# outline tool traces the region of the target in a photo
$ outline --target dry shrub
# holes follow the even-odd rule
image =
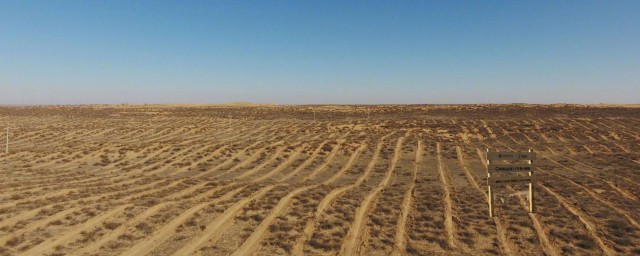
[[[14,255],[14,253],[9,249],[2,247],[0,247],[0,256],[7,256]]]
[[[54,225],[62,225],[63,223],[63,221],[61,220],[55,220],[48,223],[49,226]]]
[[[118,240],[128,241],[132,241],[134,240],[134,236],[132,234],[128,233],[125,233],[121,235],[118,238]]]
[[[193,217],[189,219],[185,222],[186,227],[187,226],[196,226],[198,224],[196,219],[197,218]]]
[[[121,224],[121,223],[113,221],[107,221],[103,223],[103,226],[107,229],[112,230],[118,228]]]
[[[18,200],[23,198],[24,197],[20,194],[15,194],[11,195],[9,199],[12,200]]]
[[[280,231],[281,232],[288,232],[293,228],[287,225],[286,224],[286,223],[281,222],[276,224],[271,224],[269,227],[269,231],[273,233]]]
[[[14,247],[19,244],[23,242],[24,238],[25,237],[21,237],[15,236],[6,241],[5,245],[10,247]]]
[[[135,226],[137,230],[138,230],[146,234],[151,234],[153,230],[153,229],[149,224],[145,222],[141,222]]]

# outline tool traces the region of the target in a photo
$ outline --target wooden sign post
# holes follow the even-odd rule
[[[6,141],[5,154],[9,154],[9,126],[7,123],[6,132]]]
[[[535,153],[530,149],[525,152],[500,152],[487,149],[487,169],[489,201],[489,207],[490,217],[494,217],[494,199],[492,187],[495,189],[495,187],[500,185],[521,184],[529,184],[529,212],[534,212],[534,198],[533,187],[535,166],[533,165],[533,161],[535,158]],[[512,173],[520,173],[523,172],[527,172],[528,176],[520,175],[515,175]],[[508,163],[495,163],[495,161],[511,161]],[[495,175],[499,173],[507,173],[510,175]]]

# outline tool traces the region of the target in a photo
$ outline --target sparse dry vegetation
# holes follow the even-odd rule
[[[0,117],[12,123],[11,155],[0,155],[3,179],[0,206],[0,255],[228,255],[232,253],[266,255],[298,254],[319,255],[435,255],[462,254],[632,255],[640,253],[640,172],[640,110],[633,108],[564,105],[348,106],[97,106],[0,107]],[[524,150],[531,148],[538,152],[536,194],[537,213],[527,214],[525,186],[512,186],[496,189],[496,218],[488,218],[484,151],[487,147],[502,150]]]

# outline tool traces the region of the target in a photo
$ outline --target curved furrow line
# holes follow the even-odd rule
[[[152,141],[160,141],[156,138],[160,138],[163,134],[170,130],[170,128],[159,129],[155,128],[152,130],[148,130],[151,132],[155,132],[151,135],[146,135],[142,138],[140,139],[139,143],[144,144],[148,143]]]
[[[56,191],[54,191],[49,193],[43,194],[36,196],[30,196],[26,198],[15,200],[11,200],[5,203],[3,199],[1,203],[0,204],[0,209],[11,207],[13,207],[19,204],[27,204],[31,202],[62,196],[68,194],[72,192],[78,191],[77,189],[73,189],[65,188],[67,189],[63,189]]]
[[[187,219],[195,213],[201,210],[210,204],[208,203],[199,203],[186,210],[181,214],[177,217],[172,220],[161,228],[153,233],[150,237],[145,238],[143,241],[138,243],[120,255],[129,255],[134,256],[147,255],[154,247],[163,242],[170,237],[178,226],[187,221]]]
[[[612,183],[612,181],[603,179],[602,178],[594,177],[599,179],[606,183],[625,197],[632,200],[637,201],[638,197],[633,194],[633,192],[627,191],[623,189]],[[561,157],[577,164],[585,166],[594,170],[598,170],[602,168],[600,168],[584,162],[581,162],[570,157],[560,154],[553,154],[560,157]],[[607,171],[607,175],[611,175],[623,180],[636,186],[640,186],[640,182],[632,180],[628,177],[619,174],[614,172]],[[541,153],[543,157],[557,165],[560,165],[573,172],[580,173],[582,174],[584,172],[581,172],[552,159],[548,156]]]
[[[343,139],[339,139],[337,144],[331,151],[328,155],[323,164],[317,168],[316,168],[308,175],[301,181],[306,181],[313,180],[320,173],[325,170],[328,166],[334,159],[342,145],[344,144],[345,140]]]
[[[296,189],[280,199],[277,205],[272,209],[268,215],[242,244],[239,248],[234,251],[233,255],[250,255],[254,253],[258,250],[260,243],[264,238],[268,232],[267,231],[276,218],[280,216],[289,206],[293,198],[309,190],[320,186],[320,184],[316,184],[314,185],[309,185]],[[363,148],[361,146],[357,151],[352,154],[349,161],[345,164],[341,170],[349,169],[355,161]],[[317,169],[325,167],[321,166]],[[257,179],[256,182],[260,180],[261,179]],[[322,184],[329,183],[327,182]]]
[[[149,135],[147,134],[156,131],[156,134],[158,133],[156,128],[152,129],[148,129],[135,137],[131,138],[127,140],[122,140],[122,142],[139,143],[141,143],[149,141],[158,141],[164,138],[166,138],[170,137],[170,135],[164,136],[160,135]],[[228,123],[223,123],[209,128],[214,132],[211,134],[206,134],[206,136],[215,136],[215,134],[218,134],[228,132],[229,128],[225,128],[224,130],[220,130],[225,127]],[[188,139],[188,137],[183,136],[184,139]]]
[[[400,217],[396,225],[396,230],[394,240],[394,248],[391,255],[403,255],[407,252],[406,248],[407,242],[407,232],[406,227],[409,214],[412,208],[413,200],[413,196],[417,175],[418,170],[422,161],[422,153],[424,149],[422,141],[418,141],[417,147],[415,155],[414,165],[411,182],[403,198],[401,205],[401,212]]]
[[[127,173],[127,176],[132,177],[130,176],[141,175],[148,176],[159,172],[167,169],[174,164],[184,159],[197,153],[197,151],[202,151],[207,148],[202,147],[198,147],[198,145],[192,145],[185,148],[181,150],[169,152],[169,156],[165,157],[166,161],[159,161],[154,164],[149,165],[139,169],[133,170]],[[195,149],[199,148],[199,150]]]
[[[214,144],[215,146],[234,140],[242,139],[246,139],[249,138],[257,133],[261,132],[261,131],[266,129],[262,128],[261,129],[257,129],[250,133],[244,134],[240,134],[230,137],[228,137],[224,139],[219,141],[218,143]],[[208,172],[200,173],[199,174],[192,176],[195,177],[201,177],[205,175],[211,171],[206,171]],[[195,166],[199,163],[205,161],[207,159],[202,159],[202,161],[199,161],[191,164],[191,167]],[[226,163],[229,162],[233,160],[233,158],[231,158],[222,163]],[[177,173],[182,174],[186,172],[187,171],[183,171]],[[229,147],[226,144],[222,146],[225,147]],[[257,142],[252,145],[258,144],[260,142]]]
[[[216,178],[220,178],[219,177],[227,174],[232,173],[256,160],[257,160],[260,155],[261,154],[266,151],[267,147],[263,147],[257,150],[248,157],[245,159],[239,162],[235,165],[221,173],[215,174],[210,177]]]
[[[157,243],[161,243],[174,233],[175,228],[183,223],[192,215],[205,207],[230,198],[247,186],[241,186],[232,190],[227,192],[218,198],[210,199],[211,196],[224,190],[238,185],[234,183],[216,187],[210,190],[203,191],[188,200],[196,203],[180,215],[174,218],[153,233],[152,236],[137,243],[123,254],[135,253],[131,255],[142,255],[149,252]],[[164,197],[164,199],[170,201],[163,201],[148,208],[141,214],[125,223],[121,224],[118,228],[111,231],[103,237],[87,246],[84,246],[77,251],[73,252],[73,255],[82,255],[86,252],[97,251],[109,242],[115,240],[121,235],[125,233],[127,229],[140,223],[149,218],[160,211],[176,203],[170,200],[177,200],[183,192],[179,192]],[[203,199],[207,199],[202,202],[197,203]],[[191,187],[186,190],[192,190]]]
[[[174,140],[181,139],[181,136],[185,136],[189,134],[183,134],[184,130],[182,129],[170,128],[169,131],[164,134],[159,134],[151,139],[145,140],[144,139],[142,143],[147,143],[147,141],[156,141],[162,143],[170,143],[174,141]],[[228,129],[222,132],[227,132],[232,129]]]
[[[226,160],[219,164],[203,172],[192,175],[192,177],[197,178],[205,176],[220,169],[221,168],[231,163],[238,157],[245,154],[250,148],[253,148],[258,145],[264,142],[260,141],[257,141],[252,144],[244,148],[233,155]]]
[[[57,140],[53,140],[49,143],[37,143],[38,147],[47,149],[57,147],[61,144],[66,145],[72,145],[76,143],[80,143],[86,141],[90,141],[95,138],[103,138],[104,135],[109,132],[115,130],[115,128],[108,128],[110,129],[93,130],[87,131],[88,135],[83,137],[74,137],[69,140],[63,140],[70,136],[66,136],[62,138],[58,138]],[[85,133],[81,135],[86,135]]]
[[[41,130],[32,130],[18,134],[16,133],[15,128],[15,127],[10,126],[10,130],[11,142],[14,143],[18,144],[22,143],[26,140],[30,140],[31,138],[36,137]]]
[[[173,203],[170,202],[162,202],[146,209],[145,211],[138,215],[133,219],[127,222],[112,230],[108,233],[96,241],[92,243],[85,246],[79,250],[72,253],[71,255],[86,255],[98,251],[106,244],[110,241],[117,239],[120,236],[125,233],[126,229],[131,226],[133,226],[137,223],[139,223],[155,214],[161,210],[168,207]]]
[[[148,189],[153,187],[165,181],[159,180],[141,186],[137,186],[128,191],[117,191],[93,196],[65,201],[59,202],[51,202],[45,205],[32,209],[17,213],[17,214],[5,219],[0,222],[0,228],[9,226],[22,220],[27,220],[37,216],[38,213],[44,209],[48,208],[54,204],[64,203],[70,205],[76,203],[81,203],[85,204],[92,201],[98,201],[104,198],[107,198],[121,194],[125,194],[132,198],[138,194],[142,194],[149,193]]]
[[[324,140],[324,141],[320,143],[318,147],[314,150],[310,157],[306,160],[300,165],[291,172],[280,179],[279,178],[278,182],[283,182],[289,179],[314,162],[317,157],[325,144],[326,144],[330,141],[328,140]]]
[[[102,174],[102,175],[98,174],[94,174],[82,175],[80,177],[76,176],[67,177],[66,179],[56,178],[50,179],[55,183],[61,183],[68,186],[91,185],[95,183],[103,183],[108,180],[112,182],[130,182],[132,177],[122,177],[119,173],[115,173],[111,172],[111,173]],[[47,183],[44,181],[39,181],[38,183]],[[43,185],[43,187],[50,186],[52,185]],[[33,188],[29,184],[29,189]],[[74,181],[76,183],[71,183],[70,181]],[[136,178],[140,178],[139,176]],[[135,175],[132,176],[136,177]]]
[[[36,145],[41,145],[46,148],[47,144],[47,143],[54,142],[58,142],[58,144],[62,138],[69,136],[78,135],[79,131],[75,131],[75,132],[71,134],[69,132],[65,132],[55,131],[57,132],[52,132],[48,135],[45,134],[45,135],[42,139],[36,140],[31,141],[31,144]],[[14,149],[18,151],[23,149],[27,147],[30,145],[26,145],[22,144],[16,145],[12,143]]]
[[[35,221],[30,221],[28,227],[18,230],[11,231],[11,235],[0,236],[0,244],[5,244],[11,239],[17,237],[21,237],[28,233],[38,229],[44,229],[48,225],[54,221],[62,219],[80,208],[74,206],[73,208],[65,209],[45,218]]]
[[[130,128],[128,127],[120,130],[125,131],[129,131],[123,134],[119,133],[115,133],[115,137],[114,134],[109,134],[108,138],[111,142],[116,143],[124,144],[135,143],[140,142],[140,138],[147,132],[150,132],[150,130],[145,130],[145,128]]]
[[[264,152],[266,148],[262,148],[258,150],[256,150],[256,152],[254,154],[244,161],[238,162],[237,164],[230,166],[229,171],[213,176],[213,178],[218,178],[223,175],[230,173],[228,172],[232,170],[234,171],[245,166],[245,165],[249,163],[249,159],[251,159],[255,160],[259,154],[259,153]],[[197,175],[194,177],[200,177],[204,175],[202,175]],[[281,141],[277,143],[283,143],[283,141]]]
[[[541,243],[541,246],[544,252],[548,255],[556,256],[561,255],[559,249],[554,246],[545,232],[537,217],[533,214],[528,214],[531,220],[537,237]],[[477,149],[477,153],[482,162],[486,164],[487,160],[481,152],[481,150]],[[518,197],[520,205],[523,207],[528,207],[528,203],[524,201],[521,197]],[[485,144],[485,146],[490,147]]]
[[[264,152],[266,148],[261,148],[258,150],[247,159],[244,160],[246,161],[241,161],[234,165],[230,166],[229,171],[214,176],[213,178],[218,178],[218,177],[228,173],[231,171],[234,171],[244,166],[249,163],[250,159],[254,159],[258,157],[259,153]],[[220,164],[219,164],[211,170],[210,171],[214,171],[218,169],[219,167],[231,162],[233,162],[228,160],[232,160],[236,157],[233,157],[229,159]],[[241,152],[245,152],[251,147],[258,144],[265,143],[260,141],[255,143],[248,147],[244,148]],[[211,173],[208,171],[207,172],[198,174],[193,177],[198,178],[203,176],[207,173]],[[277,142],[273,145],[278,145],[284,143],[284,140],[282,140]],[[285,169],[286,166],[281,167]],[[236,156],[240,154],[239,152]]]
[[[22,161],[24,163],[31,163],[48,160],[60,154],[60,152],[50,153],[49,153],[45,155],[39,154],[42,152],[32,152],[23,151],[15,153],[10,153],[10,155],[3,160],[7,160],[2,165],[2,167],[6,167],[10,165],[14,164],[18,161]],[[23,158],[27,158],[29,162],[28,162]],[[16,151],[11,151],[14,152]],[[18,158],[16,159],[13,158]]]
[[[205,230],[204,234],[200,240],[205,239],[203,240],[208,240],[212,238],[212,234],[210,234],[210,230],[216,230],[220,228],[225,228],[220,226],[223,224],[226,226],[229,225],[228,221],[230,217],[237,215],[242,208],[248,203],[253,200],[242,200],[231,207],[222,215],[216,218]],[[195,250],[201,242],[196,241],[192,241],[186,244],[182,250],[182,251],[186,250],[189,251],[193,246],[197,247],[192,249]],[[261,190],[257,195],[261,197],[265,194],[272,189],[272,185]],[[213,237],[213,240],[217,240],[217,238]],[[180,255],[180,250],[176,253]]]
[[[616,206],[609,200],[603,198],[595,192],[581,184],[577,183],[572,179],[563,175],[550,171],[543,171],[543,172],[565,180],[588,193],[592,197],[598,201],[606,205],[618,213],[622,215],[634,226],[640,230],[640,226],[636,220],[626,211]],[[593,179],[598,179],[602,181],[608,185],[612,188],[622,196],[628,198],[626,199],[634,200],[635,196],[630,192],[622,189],[617,186],[611,182],[595,177],[587,173],[577,171],[570,168],[550,158],[541,152],[537,152],[548,160],[558,166],[570,171],[579,173],[582,175],[589,177]],[[511,149],[510,147],[499,141],[502,145]]]
[[[116,164],[106,166],[103,166],[97,169],[102,171],[103,174],[90,174],[79,177],[67,177],[66,179],[62,179],[59,177],[49,178],[45,180],[37,180],[36,183],[30,183],[24,184],[19,187],[29,187],[26,189],[34,189],[33,185],[46,184],[42,186],[36,186],[35,188],[45,189],[63,185],[76,187],[82,185],[93,185],[93,183],[100,183],[105,181],[105,179],[118,178],[117,180],[109,180],[115,182],[130,181],[129,177],[119,177],[121,173],[107,173],[110,171],[112,172],[117,169]],[[166,146],[158,150],[144,158],[140,159],[137,161],[121,167],[123,169],[131,168],[149,160],[150,159],[158,156],[166,150],[170,146]],[[15,192],[21,192],[20,190]]]
[[[57,167],[53,169],[54,174],[50,175],[44,176],[43,180],[29,180],[31,181],[40,182],[44,182],[48,181],[47,183],[51,183],[50,181],[57,180],[62,182],[66,182],[66,180],[58,180],[62,176],[67,174],[74,173],[74,170],[70,170],[65,172],[56,171]],[[98,167],[97,170],[102,170],[104,171],[113,170],[120,167],[118,165],[128,160],[122,159],[118,161],[111,163],[108,165]],[[163,150],[169,149],[169,146],[165,146],[165,147],[159,150],[147,157],[137,161],[127,166],[121,166],[126,168],[150,159],[150,158],[158,155],[164,152]],[[94,178],[101,175],[96,175],[97,171],[93,171],[85,174],[79,177],[75,177],[73,178],[87,177],[87,175],[89,179]],[[151,145],[143,150],[147,150],[151,147],[153,147],[156,145]],[[115,175],[111,175],[107,174],[104,176],[117,176]],[[20,182],[24,184],[25,180]]]
[[[625,217],[627,221],[635,227],[635,228],[640,229],[640,224],[626,211],[616,206],[610,201],[603,198],[595,192],[588,188],[582,185],[577,183],[571,179],[564,177],[560,175],[556,175],[550,172],[546,171],[545,173],[554,175],[581,189],[599,202],[607,206],[619,214]]]
[[[57,245],[68,243],[78,238],[83,231],[87,231],[96,227],[100,225],[102,221],[116,214],[123,212],[127,207],[131,206],[131,204],[124,204],[95,217],[90,219],[82,224],[75,227],[68,232],[56,237],[52,239],[47,240],[19,254],[20,255],[43,255],[54,250]]]
[[[444,211],[445,219],[445,227],[447,234],[447,242],[451,248],[457,248],[459,244],[454,234],[455,227],[453,221],[453,209],[452,211],[453,202],[451,198],[450,185],[450,179],[449,175],[445,172],[441,154],[441,147],[440,143],[436,143],[436,147],[438,167],[439,175],[441,183],[444,193],[444,203],[445,213]]]
[[[182,136],[183,139],[188,140],[190,139],[195,140],[200,140],[205,138],[213,137],[222,134],[231,134],[236,133],[233,137],[224,136],[224,141],[230,141],[236,138],[251,138],[257,136],[256,134],[260,133],[263,134],[267,133],[271,131],[277,131],[278,127],[282,127],[287,124],[281,124],[277,126],[262,126],[256,129],[248,126],[243,125],[239,128],[235,126],[231,126],[222,131],[214,132],[212,135],[196,133],[190,136]]]
[[[204,146],[205,149],[196,151],[195,154],[198,155],[197,159],[195,160],[188,161],[190,164],[187,166],[181,168],[186,170],[183,171],[177,169],[176,173],[184,173],[197,166],[197,165],[215,158],[221,156],[221,152],[228,149],[231,146],[226,144],[224,145],[219,146],[221,144],[215,144],[205,148]],[[218,147],[213,151],[209,153],[208,152],[206,157],[200,157],[200,154],[203,152],[216,147],[217,145]],[[192,155],[188,157],[186,158],[188,158],[192,156]]]
[[[0,161],[1,159],[4,163],[1,165],[0,166],[5,166],[9,164],[9,161],[15,158],[29,157],[30,159],[33,155],[33,152],[28,152],[24,151],[16,152],[12,151],[10,147],[10,151],[11,150],[9,155],[6,155],[4,151],[0,152]]]
[[[201,235],[190,239],[184,246],[174,253],[174,255],[191,255],[202,245],[208,241],[215,244],[215,243],[222,235],[224,231],[232,224],[235,217],[239,215],[241,210],[252,201],[262,198],[265,194],[275,188],[275,185],[269,185],[262,188],[248,197],[244,198],[225,210],[222,214],[207,224]],[[139,254],[129,254],[132,255],[141,255]]]
[[[39,196],[53,197],[57,197],[48,194],[55,193],[61,190],[68,190],[67,187],[81,187],[75,185],[72,183],[65,183],[67,184],[50,185],[47,187],[37,187],[32,189],[28,189],[20,191],[11,191],[14,193],[8,195],[9,198],[3,200],[12,200],[11,197],[15,195],[29,194],[33,194],[33,191],[40,192],[44,191],[44,193]],[[112,188],[127,185],[136,185],[136,180],[126,180],[120,183],[113,184],[102,181],[104,180],[100,180],[95,182],[97,184],[87,183],[82,185],[85,185],[91,187],[91,189],[101,189],[108,190]],[[77,193],[81,193],[86,192],[78,189],[74,189],[68,194]],[[32,198],[28,201],[37,201]]]
[[[286,149],[284,148],[286,147],[282,146],[275,150],[275,151],[271,157],[267,160],[256,166],[250,170],[244,172],[233,178],[238,179],[242,179],[250,176],[262,169],[269,164],[273,162],[282,155],[282,152]]]
[[[514,255],[512,248],[514,247],[509,241],[506,236],[506,234],[508,231],[501,222],[499,218],[495,217],[493,220],[496,226],[497,236],[499,243],[500,241],[500,246],[505,255]],[[474,186],[473,187],[483,195],[488,202],[489,197],[486,191],[480,188],[478,181],[474,177],[469,170],[463,156],[462,149],[458,146],[456,146],[457,157],[461,165],[465,172],[465,175],[470,183]]]
[[[147,176],[156,174],[165,175],[175,175],[172,173],[166,173],[171,171],[172,168],[177,168],[178,170],[183,169],[188,169],[190,166],[181,167],[180,164],[186,161],[189,162],[199,163],[200,160],[194,161],[188,161],[193,157],[203,153],[203,152],[211,150],[215,148],[216,149],[207,154],[209,154],[211,158],[221,155],[220,152],[228,148],[228,145],[220,145],[221,143],[216,144],[205,147],[199,147],[198,149],[191,151],[187,154],[185,154],[176,158],[170,163],[166,163],[161,167],[155,170],[152,170],[144,174]],[[206,158],[204,156],[201,160]]]
[[[613,190],[618,192],[622,196],[630,200],[637,201],[638,197],[631,192],[619,187],[611,181],[600,178],[592,175],[588,173],[579,171],[574,169],[559,162],[554,160],[545,154],[541,152],[536,152],[547,160],[564,169],[570,171],[574,173],[578,173],[581,175],[589,177],[596,180],[599,180],[609,185]],[[615,177],[619,175],[613,174]],[[555,175],[562,176],[557,174]]]
[[[558,177],[583,190],[590,196],[608,207],[624,217],[626,220],[636,228],[640,230],[640,227],[633,217],[628,213],[622,209],[619,208],[590,189],[576,182],[571,179],[555,173],[538,168],[539,171]],[[604,243],[602,238],[594,231],[587,220],[586,216],[581,212],[573,208],[568,204],[564,204],[563,202],[567,202],[565,198],[561,196],[544,185],[540,184],[542,186],[559,200],[565,209],[577,216],[579,221],[583,224],[588,233],[598,244],[605,253],[611,253],[610,248]],[[519,198],[523,207],[528,204],[521,198]],[[508,146],[503,144],[501,141],[497,141],[507,148],[512,149]]]
[[[257,183],[263,181],[272,177],[276,174],[281,172],[288,167],[293,164],[294,161],[298,159],[301,153],[301,149],[297,148],[296,149],[286,160],[281,163],[275,168],[267,173],[257,178],[250,179],[253,180],[251,181]],[[242,177],[237,177],[240,178],[244,178]]]
[[[539,184],[546,192],[552,195],[559,202],[581,222],[584,226],[591,238],[595,240],[599,247],[604,253],[606,255],[617,255],[603,240],[598,233],[596,229],[596,225],[588,219],[591,219],[579,210],[576,209],[561,196],[547,187],[542,184]]]
[[[61,158],[55,159],[50,159],[55,156],[61,153],[59,153],[38,159],[33,159],[29,162],[25,162],[25,164],[30,165],[29,169],[35,170],[38,169],[55,169],[59,170],[68,167],[73,164],[76,164],[81,161],[86,159],[87,157],[94,156],[105,149],[95,149],[90,152],[79,159],[76,159],[76,156],[81,155],[80,151],[74,154],[69,154]]]
[[[342,177],[346,171],[350,170],[350,169],[358,158],[360,157],[361,153],[365,150],[367,146],[366,144],[363,144],[359,147],[358,147],[350,157],[345,165],[337,172],[328,179],[321,183],[326,185],[334,182]]]
[[[554,160],[545,154],[541,151],[536,152],[549,161],[564,169],[575,173],[579,173],[580,175],[588,177],[592,179],[599,180],[607,184],[622,196],[628,199],[636,201],[639,199],[632,193],[621,188],[613,183],[598,177],[586,172],[582,172],[571,168],[565,165]],[[514,139],[514,143],[517,145],[522,145],[520,142]],[[508,147],[507,145],[500,141],[498,141],[501,145]],[[552,173],[555,176],[561,176],[566,179],[563,175]],[[547,172],[550,173],[552,172]]]
[[[385,178],[366,196],[361,204],[356,211],[356,215],[352,225],[349,230],[340,250],[340,254],[353,255],[359,254],[361,252],[363,243],[363,235],[365,227],[366,215],[369,211],[372,202],[376,199],[378,195],[388,184],[393,174],[393,172],[397,163],[404,139],[411,131],[407,131],[403,137],[399,138],[396,144],[393,157]]]
[[[331,204],[336,197],[353,188],[360,186],[363,182],[369,178],[379,158],[380,153],[383,147],[383,141],[394,133],[383,136],[379,139],[375,149],[374,154],[363,174],[357,179],[355,183],[347,185],[337,189],[334,189],[323,198],[320,202],[313,217],[307,221],[307,222],[301,236],[296,240],[292,248],[292,255],[304,255],[304,245],[308,243],[316,229],[319,221],[323,216],[325,211]]]
[[[28,181],[48,178],[60,176],[76,172],[72,166],[73,165],[78,166],[87,163],[87,159],[96,158],[98,154],[111,150],[116,150],[116,146],[109,146],[105,148],[98,148],[81,156],[81,153],[79,153],[56,159],[48,159],[50,160],[45,162],[46,158],[51,158],[52,156],[40,159],[35,159],[30,162],[27,162],[31,171],[36,172],[40,170],[45,170],[49,173],[34,173],[31,175],[24,175],[20,177]],[[113,163],[114,165],[126,159],[121,159],[118,161]]]
[[[99,130],[93,130],[83,131],[83,133],[73,132],[67,133],[63,135],[59,136],[55,136],[52,138],[41,141],[36,141],[31,144],[38,145],[38,149],[48,149],[58,147],[62,144],[67,145],[83,141],[88,141],[92,138],[100,137],[105,133],[109,131],[115,129],[113,128],[109,129]],[[24,149],[20,147],[16,147],[15,146],[16,150]],[[23,147],[27,148],[31,147],[28,145],[23,145]],[[73,136],[74,138],[70,139],[66,139]]]
[[[304,186],[296,189],[279,200],[278,204],[272,209],[270,213],[251,234],[241,245],[238,249],[233,252],[233,256],[247,255],[251,255],[256,252],[260,244],[259,244],[267,232],[267,230],[273,221],[285,211],[289,205],[294,197],[318,185],[313,186]]]
[[[610,121],[620,128],[618,130],[637,140],[640,140],[640,134],[629,131],[627,127],[619,123],[615,120],[609,119],[609,121]]]

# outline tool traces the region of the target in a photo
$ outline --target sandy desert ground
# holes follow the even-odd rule
[[[514,104],[510,105],[312,106],[235,105],[231,106],[165,106],[157,105],[0,107],[0,126],[10,122],[10,155],[0,154],[0,255],[406,255],[640,255],[640,107]],[[485,149],[524,150],[531,148],[537,152],[536,213],[528,214],[525,184],[496,189],[496,217],[488,218]]]

